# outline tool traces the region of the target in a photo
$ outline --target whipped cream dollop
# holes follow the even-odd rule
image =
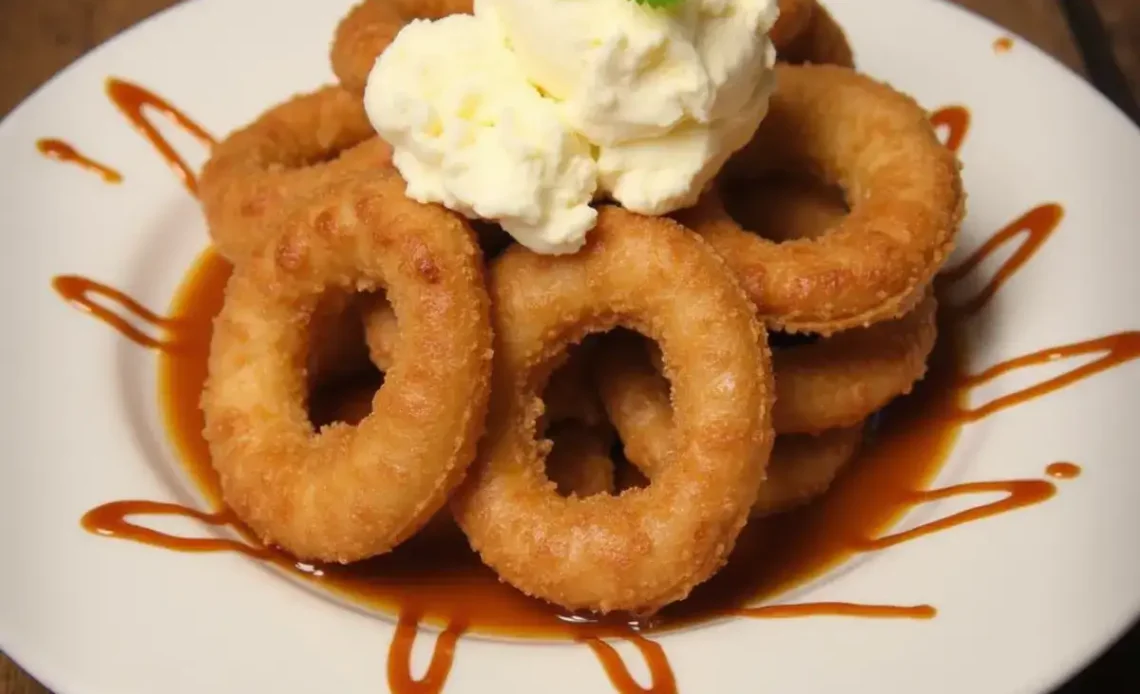
[[[377,61],[368,83],[364,102],[375,129],[394,146],[394,162],[408,183],[408,196],[423,202],[437,202],[465,215],[496,221],[522,244],[539,253],[572,253],[580,248],[597,218],[590,201],[606,195],[633,212],[659,216],[693,204],[730,155],[749,141],[765,114],[774,83],[775,50],[767,36],[778,15],[776,0],[684,0],[665,10],[626,0],[475,0],[475,14],[409,23]]]

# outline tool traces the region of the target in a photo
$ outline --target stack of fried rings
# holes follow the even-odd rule
[[[369,128],[357,95],[370,62],[411,16],[439,16],[457,8],[421,0],[407,13],[398,1],[365,0],[339,27],[332,60],[344,85],[293,98],[219,144],[201,176],[202,201],[214,242],[235,267],[212,341],[207,384],[202,399],[208,442],[226,501],[263,540],[306,560],[352,562],[387,551],[440,518],[445,504],[484,561],[518,589],[574,610],[650,612],[681,598],[720,569],[748,518],[785,509],[821,493],[859,446],[863,420],[920,379],[936,335],[930,280],[953,242],[964,204],[956,165],[914,102],[845,67],[781,66],[771,112],[753,141],[725,170],[719,185],[771,190],[753,178],[774,172],[807,171],[844,190],[847,205],[831,205],[814,194],[785,195],[778,244],[745,232],[727,213],[716,190],[673,222],[603,206],[585,249],[571,256],[536,256],[516,244],[490,259],[499,239],[445,209],[408,200],[388,148]],[[305,406],[314,383],[353,374],[370,356],[386,380],[355,427],[341,421],[314,431]],[[788,44],[816,42],[830,16],[812,1],[784,14]],[[769,351],[767,328],[828,335],[811,345]],[[631,465],[616,467],[609,454],[618,437]],[[596,335],[617,327],[633,329],[654,342],[619,333]],[[634,470],[651,483],[638,490]]]

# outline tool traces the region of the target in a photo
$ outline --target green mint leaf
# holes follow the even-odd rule
[[[681,0],[632,0],[638,4],[660,9],[671,7],[680,4]]]

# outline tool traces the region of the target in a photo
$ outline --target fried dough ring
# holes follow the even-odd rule
[[[452,500],[452,510],[474,549],[500,577],[524,592],[571,609],[651,611],[683,597],[718,570],[726,560],[754,502],[772,444],[770,358],[762,332],[743,293],[715,255],[692,234],[666,219],[643,217],[609,206],[603,208],[585,249],[571,256],[541,256],[513,246],[490,266],[489,281],[496,341],[495,383],[487,429],[476,463]],[[564,349],[590,333],[602,332],[618,325],[636,329],[660,343],[668,373],[675,378],[677,460],[648,488],[630,490],[618,497],[599,495],[584,499],[560,497],[542,472],[544,451],[535,431],[544,410],[539,395]]]
[[[206,438],[226,503],[265,541],[306,560],[349,562],[387,552],[420,529],[445,502],[473,459],[489,396],[492,340],[480,250],[469,224],[438,206],[421,205],[405,198],[403,182],[392,168],[372,173],[366,181],[345,181],[330,190],[330,203],[302,206],[286,220],[279,239],[247,262],[238,264],[227,287],[225,304],[215,323],[202,402]],[[333,423],[315,434],[305,407],[307,389],[302,369],[310,315],[325,290],[375,289],[383,284],[401,322],[402,339],[426,358],[397,360],[373,400],[372,412],[355,427]]]
[[[749,516],[755,518],[785,512],[810,501],[826,492],[838,474],[855,457],[863,437],[863,421],[849,427],[833,429],[816,435],[782,434],[776,437],[766,474]],[[613,424],[617,429],[627,460],[650,480],[655,479],[673,458],[672,415],[667,382],[654,370],[646,374],[637,374],[641,387],[622,387],[630,381],[620,376],[606,388],[610,397],[604,398]],[[780,375],[777,371],[776,380],[779,389]]]
[[[438,19],[454,14],[472,14],[473,0],[363,0],[350,11],[337,27],[331,48],[330,57],[333,71],[344,88],[358,95],[364,92],[368,77],[378,56],[388,47],[402,28],[415,19]]]
[[[841,333],[812,344],[773,350],[776,395],[772,419],[776,434],[813,434],[857,425],[896,398],[909,393],[926,372],[926,364],[937,335],[936,317],[937,301],[929,293],[916,310],[899,319]],[[670,415],[669,383],[654,365],[655,354],[648,352],[643,341],[609,339],[596,366],[598,388],[608,416],[620,434],[630,461],[662,459],[661,446],[667,445],[656,432],[665,431]]]
[[[777,351],[773,356],[777,377],[777,402],[773,417],[776,430],[783,433],[815,433],[834,428],[853,426],[884,407],[897,397],[908,394],[926,374],[927,361],[937,339],[937,301],[931,293],[914,310],[901,318],[847,331],[812,344]]]
[[[844,31],[831,14],[822,4],[817,4],[809,21],[801,32],[780,49],[778,57],[780,61],[795,64],[827,64],[851,68],[856,67],[853,50]]]
[[[298,95],[265,112],[250,124],[232,133],[214,148],[200,175],[199,194],[212,240],[222,254],[232,262],[240,262],[271,242],[279,231],[280,218],[295,207],[298,198],[309,198],[348,174],[380,168],[391,162],[391,147],[376,135],[359,98],[334,85],[310,93]]]
[[[761,486],[759,494],[751,512],[751,518],[759,518],[786,512],[808,503],[825,494],[843,469],[856,458],[864,437],[864,424],[860,424],[847,428],[835,429],[815,435],[783,435],[777,437],[769,466],[767,482]]]
[[[715,190],[705,195],[696,207],[678,213],[678,219],[701,234],[725,259],[752,298],[763,322],[775,330],[829,334],[903,315],[914,306],[951,251],[964,210],[964,197],[957,158],[940,143],[923,109],[910,98],[849,69],[830,66],[777,66],[778,85],[768,114],[753,141],[734,157],[728,176],[745,171],[752,175],[776,171],[805,171],[843,189],[851,213],[821,238],[775,243],[743,230],[728,214]]]
[[[817,0],[778,0],[779,17],[769,33],[769,37],[778,53],[782,53],[786,48],[794,44],[797,39],[809,28],[814,14],[818,8]]]

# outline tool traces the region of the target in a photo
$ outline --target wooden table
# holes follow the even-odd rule
[[[1140,117],[1135,105],[1140,98],[1140,1],[1127,0],[955,0],[960,4],[988,17],[1033,42],[1085,76],[1136,119]],[[173,4],[175,0],[41,0],[36,4],[14,0],[0,0],[0,116],[5,115],[35,88],[91,48],[155,12]],[[1082,694],[1086,692],[1140,691],[1140,628],[1064,689],[1062,694]],[[0,653],[0,694],[48,694],[45,690]],[[1122,680],[1110,685],[1109,680],[1121,676]]]

